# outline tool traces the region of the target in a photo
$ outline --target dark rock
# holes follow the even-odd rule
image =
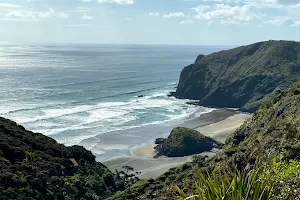
[[[166,96],[171,97],[176,95],[176,92],[171,92]]]
[[[155,144],[163,144],[161,143],[165,142],[166,139],[164,138],[158,138],[155,140]]]
[[[180,127],[173,129],[170,135],[167,139],[159,138],[156,141],[157,145],[158,144],[155,148],[156,152],[156,156],[155,157],[163,156],[174,157],[180,157],[185,156],[202,153],[202,152],[209,151],[214,148],[221,148],[222,144],[210,138],[203,135],[197,131],[192,129]]]

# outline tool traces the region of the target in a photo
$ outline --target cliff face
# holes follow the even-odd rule
[[[206,56],[202,55],[198,56],[194,64],[186,67],[182,70],[177,90],[174,94],[177,98],[184,98],[200,100],[200,105],[216,107],[229,107],[240,108],[241,110],[253,112],[257,110],[261,104],[270,98],[276,90],[285,88],[294,82],[300,79],[300,43],[289,41],[268,41],[240,47],[230,50],[214,53]]]

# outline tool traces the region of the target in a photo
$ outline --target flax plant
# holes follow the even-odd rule
[[[197,182],[195,186],[194,195],[189,196],[184,193],[178,186],[174,186],[180,195],[181,199],[188,200],[270,200],[274,199],[273,190],[268,177],[262,175],[264,169],[258,168],[258,169],[247,172],[242,173],[238,171],[234,172],[227,172],[224,170],[214,170],[211,174],[207,172],[208,173],[198,172],[199,177]]]

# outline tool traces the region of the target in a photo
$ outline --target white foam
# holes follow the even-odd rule
[[[186,104],[187,100],[183,100],[167,97],[168,92],[162,91],[140,98],[134,98],[129,101],[119,102],[102,102],[97,104],[85,105],[71,105],[63,107],[45,108],[37,109],[33,111],[29,110],[13,113],[11,118],[26,126],[25,127],[35,131],[41,132],[49,136],[53,136],[65,144],[78,144],[83,140],[89,138],[94,137],[96,131],[97,135],[107,132],[122,130],[154,124],[165,124],[169,121],[176,120],[184,121],[190,117],[197,117],[201,114],[211,111],[213,109],[207,109],[197,106]],[[74,131],[83,130],[81,134],[75,137],[59,134],[72,130]],[[143,122],[138,120],[142,113],[149,114],[153,121],[147,120]],[[151,111],[158,115],[164,116],[164,118],[151,117]],[[33,114],[32,112],[38,112],[40,115]]]
[[[126,111],[125,111],[121,109],[99,109],[95,110],[89,111],[90,115],[90,118],[98,120],[108,119],[111,118],[115,118],[123,116],[128,113],[130,112]]]

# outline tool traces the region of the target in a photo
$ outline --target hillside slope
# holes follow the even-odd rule
[[[212,158],[208,160],[200,156],[196,156],[192,162],[170,170],[156,179],[151,179],[137,184],[129,190],[118,194],[110,199],[172,199],[174,195],[173,185],[176,184],[188,194],[197,176],[196,173],[200,170],[209,170],[219,166],[231,169],[239,169],[241,170],[250,169],[254,166],[257,159],[264,162],[272,162],[273,159],[280,159],[286,161],[291,159],[300,160],[300,82],[297,82],[283,91],[278,91],[270,101],[264,105],[234,133],[227,139],[222,152],[218,153]],[[286,181],[285,185],[290,184]]]
[[[123,181],[110,171],[102,164],[95,161],[95,156],[89,151],[80,146],[66,147],[58,143],[52,139],[41,134],[28,131],[23,127],[9,120],[0,117],[0,199],[12,199],[16,200],[31,199],[101,199],[112,194],[118,190],[122,190],[125,186]],[[72,163],[71,158],[78,162]]]
[[[264,97],[278,88],[285,88],[296,81],[300,79],[300,43],[291,41],[267,41],[253,44],[215,53],[205,56],[200,54],[194,64],[186,67],[182,70],[179,83],[176,91],[173,95],[179,98],[186,98],[200,100],[200,104],[205,106],[222,107],[229,107],[240,108],[241,110],[253,112],[258,109],[262,102],[266,101],[269,97]]]
[[[300,156],[300,82],[297,82],[283,91],[277,91],[274,98],[269,102],[265,104],[254,114],[252,118],[245,122],[237,131],[227,138],[224,151],[216,156],[215,162],[226,161],[230,166],[235,165],[241,169],[246,166],[252,164],[259,158],[262,160],[270,160],[274,158],[280,158],[284,160],[295,159],[299,160]]]

